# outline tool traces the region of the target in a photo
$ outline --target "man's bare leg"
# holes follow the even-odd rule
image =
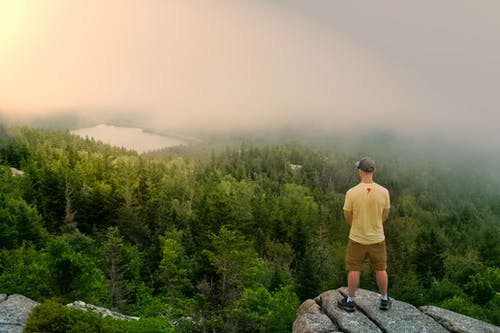
[[[385,270],[383,271],[376,271],[376,278],[379,289],[381,295],[387,295],[388,289],[388,276],[386,271]]]
[[[348,276],[348,293],[349,297],[354,298],[356,290],[357,290],[359,283],[360,276],[360,272],[358,271],[349,271]]]

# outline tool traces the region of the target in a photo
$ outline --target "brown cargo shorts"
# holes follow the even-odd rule
[[[386,246],[385,241],[373,244],[368,245],[364,245],[356,242],[349,239],[347,247],[347,251],[345,261],[347,271],[362,271],[364,265],[364,261],[368,258],[371,264],[373,270],[378,271],[382,271],[386,270],[387,266],[387,261]]]

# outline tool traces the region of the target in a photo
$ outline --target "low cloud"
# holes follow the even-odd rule
[[[32,116],[67,111],[98,114],[105,110],[127,114],[132,110],[151,126],[176,129],[246,130],[291,127],[309,127],[338,130],[379,128],[416,136],[437,135],[459,144],[478,147],[499,138],[495,125],[500,119],[495,87],[500,86],[496,59],[500,57],[499,43],[493,43],[500,28],[493,14],[499,5],[490,1],[475,5],[476,13],[462,4],[449,1],[432,7],[422,4],[403,5],[385,1],[375,4],[339,4],[328,1],[309,2],[302,0],[268,2],[259,0],[202,2],[190,0],[176,1],[78,1],[47,0],[43,2],[6,0],[0,4],[0,31],[9,31],[0,38],[0,109],[3,114]]]

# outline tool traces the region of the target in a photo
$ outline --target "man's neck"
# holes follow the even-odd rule
[[[374,183],[372,174],[371,173],[369,174],[362,174],[360,175],[361,183]]]

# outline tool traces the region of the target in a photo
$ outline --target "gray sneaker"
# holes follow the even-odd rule
[[[386,299],[388,300],[381,299],[379,308],[384,311],[390,310],[392,302],[390,298]]]

